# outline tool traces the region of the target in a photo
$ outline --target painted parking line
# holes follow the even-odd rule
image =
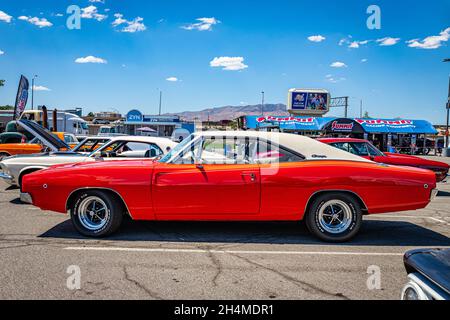
[[[351,256],[355,255],[362,256],[403,256],[405,253],[394,253],[372,252],[345,252],[341,251],[333,252],[298,251],[261,251],[257,250],[253,251],[237,250],[215,250],[193,249],[180,249],[158,248],[147,248],[107,247],[66,247],[65,250],[78,251],[112,252],[128,252],[151,253],[173,253],[196,254],[206,254],[210,253],[217,254],[231,254],[254,255],[262,254],[263,255],[323,255],[346,256]]]
[[[374,218],[384,218],[403,219],[427,219],[432,220],[436,222],[448,225],[450,225],[450,223],[449,223],[445,221],[434,217],[424,216],[419,216],[393,215],[371,215],[367,217]]]

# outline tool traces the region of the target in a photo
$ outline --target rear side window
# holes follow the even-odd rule
[[[255,153],[252,159],[252,162],[260,164],[271,163],[277,163],[298,162],[303,161],[304,157],[294,152],[265,140],[255,139],[257,140],[251,140],[250,144],[254,144],[254,146],[250,145],[249,149],[257,148]]]

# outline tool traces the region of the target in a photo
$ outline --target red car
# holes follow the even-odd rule
[[[450,167],[448,164],[441,162],[429,160],[410,155],[391,153],[384,153],[379,150],[368,141],[359,139],[347,138],[322,138],[317,140],[319,141],[328,144],[340,149],[376,162],[392,165],[417,167],[434,171],[436,175],[437,182],[441,182],[445,180],[448,174]]]
[[[322,240],[333,242],[347,241],[355,236],[360,228],[363,215],[425,208],[436,194],[436,180],[433,172],[422,169],[381,165],[306,137],[282,133],[258,132],[198,132],[189,137],[158,161],[139,160],[135,161],[101,161],[57,166],[26,175],[23,180],[21,198],[42,209],[65,213],[69,211],[74,227],[83,235],[93,237],[107,236],[118,229],[125,213],[135,220],[184,221],[296,221],[305,220],[308,229]]]

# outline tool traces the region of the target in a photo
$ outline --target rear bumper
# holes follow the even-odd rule
[[[28,193],[21,192],[20,194],[20,198],[21,202],[23,202],[29,204],[33,204],[33,201],[31,195]]]

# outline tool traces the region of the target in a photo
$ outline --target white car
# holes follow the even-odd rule
[[[121,136],[117,137],[104,138],[96,137],[86,139],[71,151],[67,152],[56,152],[8,157],[3,159],[0,163],[1,170],[0,177],[9,184],[15,186],[20,186],[24,175],[59,164],[85,162],[103,160],[124,160],[140,158],[157,158],[166,154],[178,144],[169,139],[156,137]],[[51,144],[50,133],[43,128],[38,128],[34,123],[31,129],[36,137],[45,144]],[[27,126],[27,123],[23,123],[22,126]]]

